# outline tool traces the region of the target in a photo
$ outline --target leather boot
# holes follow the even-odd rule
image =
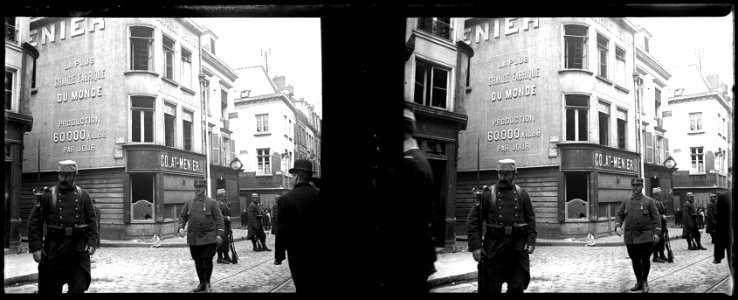
[[[699,250],[707,250],[707,248],[704,248],[701,244],[700,239],[699,237],[695,239],[696,241],[697,246],[696,249]]]
[[[195,292],[195,293],[204,291],[205,286],[204,282],[204,278],[203,265],[200,263],[196,263],[196,270],[200,284],[190,292]]]
[[[630,291],[635,291],[643,289],[643,283],[642,281],[638,281],[633,288],[630,289]]]
[[[262,251],[271,251],[273,250],[269,249],[266,243],[265,238],[263,238],[262,240],[261,238]]]
[[[648,284],[646,280],[643,280],[642,283],[642,291],[643,293],[647,293],[649,292],[649,288]]]
[[[210,276],[211,278],[213,268],[212,261],[210,261],[209,265],[207,262],[203,265],[204,273],[204,282],[203,286],[204,288],[203,292],[211,292],[212,290],[210,283]]]
[[[688,246],[688,250],[695,250],[693,244],[692,239],[687,239]]]
[[[252,250],[255,252],[261,251],[260,250],[260,249],[257,244],[256,239],[252,239],[252,246],[253,246]]]
[[[212,292],[212,288],[210,283],[208,282],[206,282],[204,286],[204,288],[203,292],[207,293],[211,293]]]

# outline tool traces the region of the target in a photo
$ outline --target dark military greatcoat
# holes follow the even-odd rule
[[[661,229],[661,218],[656,205],[656,201],[646,195],[640,194],[622,202],[616,214],[616,226],[624,225],[624,240],[625,244],[632,244],[653,243],[653,237],[657,229]]]
[[[225,234],[223,217],[216,201],[206,196],[198,196],[193,199],[186,201],[181,211],[178,221],[181,227],[188,223],[187,236],[187,243],[192,246],[212,244],[216,244],[216,236],[224,237]]]
[[[693,204],[686,200],[683,209],[683,216],[682,220],[683,226],[682,238],[686,238],[690,236],[695,239],[698,236],[691,236],[697,231],[697,234],[699,234],[699,231],[695,230],[697,226],[696,222],[696,218],[693,218],[697,213],[695,208]]]
[[[260,239],[264,238],[266,236],[264,231],[262,219],[263,215],[263,211],[261,206],[253,202],[248,206],[248,228],[247,239],[251,239],[255,238]]]

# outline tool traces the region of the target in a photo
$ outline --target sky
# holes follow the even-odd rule
[[[733,13],[724,17],[677,17],[627,18],[631,21],[647,29],[652,36],[650,43],[650,53],[665,67],[696,64],[697,60],[695,54],[697,49],[702,50],[702,68],[704,76],[718,74],[721,82],[727,84],[729,88],[734,84],[734,46]]]
[[[272,51],[268,56],[268,70],[270,77],[281,75],[286,76],[287,84],[291,84],[294,88],[295,98],[303,97],[309,102],[315,105],[317,115],[322,116],[322,64],[321,41],[321,27],[319,18],[192,18],[195,22],[212,30],[218,38],[216,45],[216,55],[224,61],[231,69],[261,65],[266,66],[262,51]]]

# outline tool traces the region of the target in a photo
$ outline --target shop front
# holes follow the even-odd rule
[[[156,234],[163,238],[175,236],[178,227],[177,219],[185,201],[195,197],[194,180],[205,179],[206,155],[185,151],[159,145],[128,144],[123,146],[126,157],[126,164],[124,182],[123,212],[127,238],[150,237]]]
[[[596,237],[609,235],[614,229],[615,218],[617,210],[623,200],[628,199],[632,196],[631,179],[637,176],[641,157],[636,153],[589,143],[563,143],[558,145],[561,152],[561,165],[562,179],[559,183],[560,187],[559,199],[559,220],[562,224],[561,229],[563,236],[582,237],[591,234]]]

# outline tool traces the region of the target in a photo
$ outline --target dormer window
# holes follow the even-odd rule
[[[679,88],[674,90],[674,96],[681,96],[683,94],[684,90],[683,88]]]

